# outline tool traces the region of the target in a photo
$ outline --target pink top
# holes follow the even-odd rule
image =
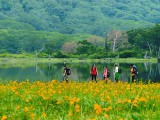
[[[106,77],[107,77],[107,70],[108,72],[107,68],[104,68],[103,76]]]

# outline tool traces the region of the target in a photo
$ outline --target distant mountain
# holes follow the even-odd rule
[[[62,33],[68,34],[81,33],[87,33],[97,35],[105,35],[106,32],[114,29],[119,30],[128,30],[143,27],[149,26],[155,23],[160,23],[160,13],[159,15],[160,7],[160,0],[0,0],[0,30],[5,28],[9,29],[23,29],[52,31],[56,31]]]

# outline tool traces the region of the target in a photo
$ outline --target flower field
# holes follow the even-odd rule
[[[75,82],[71,82],[67,83],[65,82],[61,83],[55,80],[48,82],[39,82],[41,81],[33,82],[27,81],[23,82],[11,81],[7,83],[0,83],[0,119],[3,120],[107,120],[105,119],[112,120],[156,120],[160,119],[160,84],[156,83],[150,83],[146,84],[140,83],[135,84],[123,83],[122,82],[116,83],[110,82],[106,83],[103,81],[99,81],[98,83],[90,82],[81,82],[83,83]]]

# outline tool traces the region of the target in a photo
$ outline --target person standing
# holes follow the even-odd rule
[[[118,69],[119,69],[117,64],[115,64],[114,73],[114,78],[117,83],[119,81],[119,77],[120,75],[118,71]]]
[[[131,78],[132,82],[136,82],[135,76],[136,78],[135,69],[133,65],[132,63],[130,66]]]
[[[103,75],[104,80],[107,82],[108,78],[108,70],[106,66],[104,66]]]
[[[94,79],[95,80],[97,84],[96,76],[97,78],[98,72],[98,71],[95,65],[96,64],[93,64],[90,70],[90,74],[92,78],[92,83]]]
[[[65,64],[63,67],[63,81],[69,82],[68,81],[68,77],[71,73],[71,71]]]

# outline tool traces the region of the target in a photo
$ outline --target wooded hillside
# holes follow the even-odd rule
[[[160,23],[160,13],[159,15],[160,7],[160,0],[0,0],[0,29],[6,28],[19,29],[25,29],[50,31],[54,31],[67,34],[83,33],[87,33],[97,35],[105,35],[106,31],[117,30],[130,30],[136,28],[140,28],[152,25],[154,23]]]

